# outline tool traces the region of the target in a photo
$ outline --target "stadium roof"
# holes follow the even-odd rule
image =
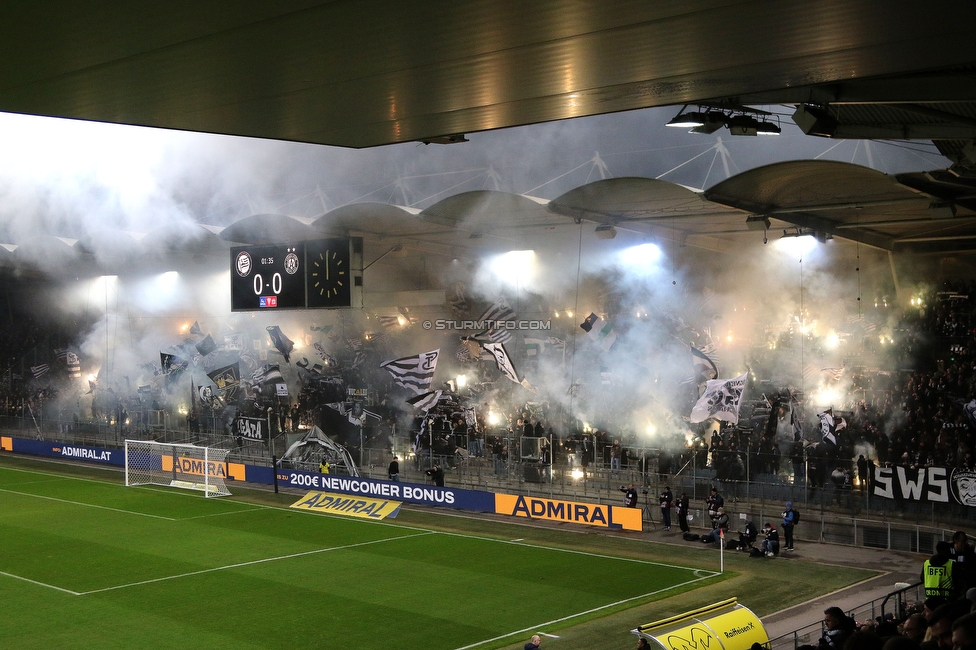
[[[177,0],[163,10],[152,4],[113,1],[83,4],[18,2],[6,9],[0,31],[0,110],[4,111],[356,147],[411,141],[457,142],[459,134],[654,106],[694,104],[732,108],[749,104],[807,104],[815,108],[808,128],[840,137],[911,138],[968,141],[976,134],[976,53],[971,46],[976,5],[966,0],[940,2],[823,0],[819,2],[731,1],[648,2],[641,0],[601,3],[582,0],[515,1],[283,0],[272,3],[199,3]]]
[[[248,216],[218,233],[224,241],[250,242],[354,232],[383,243],[444,255],[502,247],[582,222],[599,225],[606,237],[619,228],[714,250],[734,250],[740,237],[765,229],[849,239],[889,251],[956,254],[973,250],[976,236],[976,83],[976,53],[970,45],[976,4],[963,0],[936,3],[829,0],[815,3],[756,1],[649,3],[643,0],[609,3],[562,0],[542,2],[374,2],[290,0],[268,4],[178,2],[163,10],[138,3],[106,2],[89,5],[18,3],[0,26],[0,111],[357,147],[412,141],[459,142],[466,133],[654,106],[687,104],[687,110],[731,116],[756,105],[797,105],[797,122],[806,133],[837,138],[929,138],[956,164],[949,170],[891,176],[853,165],[823,161],[779,163],[738,174],[702,193],[648,178],[605,179],[576,188],[551,201],[485,190],[450,196],[422,210],[372,203],[345,205],[311,221],[266,214]],[[106,236],[113,251],[185,240],[161,231],[143,239]],[[68,243],[49,240],[11,243],[55,251]],[[97,253],[98,238],[77,243],[74,254]],[[209,232],[198,245],[203,252],[215,244]]]

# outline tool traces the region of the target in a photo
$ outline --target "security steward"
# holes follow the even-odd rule
[[[951,543],[944,541],[939,541],[936,545],[936,553],[929,559],[924,562],[921,573],[921,579],[924,585],[926,598],[936,596],[948,599],[956,599],[963,582],[957,578],[956,573],[957,568],[951,558]]]

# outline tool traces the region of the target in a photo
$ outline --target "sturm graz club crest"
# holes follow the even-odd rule
[[[247,277],[250,273],[252,269],[252,262],[250,254],[246,251],[241,251],[236,258],[235,268],[240,277]]]
[[[968,470],[955,470],[952,474],[950,484],[950,488],[955,499],[961,504],[965,506],[976,506],[976,471]]]

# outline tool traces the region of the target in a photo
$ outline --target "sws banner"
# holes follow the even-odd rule
[[[950,469],[942,467],[909,468],[899,467],[874,468],[871,494],[875,496],[889,499],[923,501],[942,503],[948,503],[951,497],[961,504],[967,506],[976,506],[976,472],[964,469]]]

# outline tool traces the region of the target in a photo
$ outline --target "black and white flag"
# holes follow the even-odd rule
[[[505,325],[499,325],[507,321],[514,321],[517,317],[517,313],[504,297],[499,297],[482,315],[480,319],[486,330],[471,337],[480,342],[504,343],[512,340],[512,335]]]
[[[406,400],[407,403],[425,412],[425,413],[435,406],[436,406],[442,394],[442,390],[437,390],[424,393],[418,396]]]
[[[413,356],[383,362],[379,366],[388,370],[391,374],[395,383],[414,392],[419,395],[429,391],[439,355],[439,349]]]
[[[287,337],[281,330],[279,326],[267,326],[266,328],[274,346],[278,352],[282,354],[286,363],[290,362],[290,355],[294,348],[294,342]]]
[[[80,360],[77,354],[66,348],[56,348],[54,351],[57,359],[65,362],[68,376],[71,377],[80,377],[81,375]]]
[[[691,411],[690,422],[697,423],[710,418],[734,423],[738,423],[739,407],[747,379],[747,372],[737,377],[726,380],[708,380],[705,391]]]
[[[517,313],[510,305],[504,297],[499,297],[494,304],[489,307],[479,319],[483,321],[487,320],[492,321],[504,321],[513,320],[517,317]]]
[[[239,361],[233,364],[220,368],[208,373],[208,377],[213,381],[217,388],[221,397],[227,401],[232,402],[236,400],[238,390],[240,386],[240,376]]]
[[[481,346],[492,355],[499,370],[508,378],[515,383],[522,384],[507,352],[502,343],[485,343]]]
[[[837,444],[835,433],[835,424],[831,408],[825,411],[817,414],[820,422],[820,429],[823,441],[833,445]]]
[[[38,379],[49,372],[50,368],[49,364],[43,364],[43,363],[36,366],[31,366],[30,369],[36,379]]]
[[[255,385],[263,385],[269,383],[280,383],[284,381],[279,365],[275,364],[269,364],[260,368],[253,373],[250,378],[251,383]]]
[[[211,335],[208,334],[203,340],[196,344],[195,348],[201,356],[205,356],[217,350],[218,347]]]
[[[699,387],[699,397],[703,394],[708,381],[716,379],[718,375],[718,368],[712,359],[702,351],[693,346],[690,346],[695,381]]]
[[[335,410],[341,415],[346,417],[348,422],[356,426],[363,426],[364,422],[371,418],[378,421],[383,418],[379,414],[363,408],[361,403],[357,402],[336,402],[334,403],[327,403],[326,406]]]

